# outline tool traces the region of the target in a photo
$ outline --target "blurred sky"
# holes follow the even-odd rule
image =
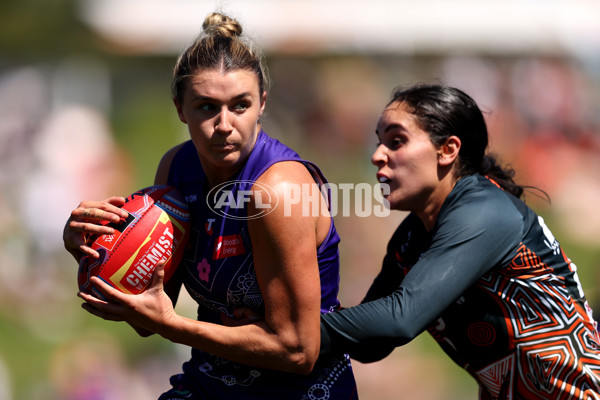
[[[265,130],[319,165],[332,183],[375,183],[375,170],[368,161],[375,144],[374,125],[394,86],[434,80],[455,85],[471,94],[485,111],[490,131],[491,149],[518,170],[517,181],[545,190],[552,202],[533,189],[526,199],[545,218],[568,254],[577,265],[591,306],[600,309],[600,212],[597,207],[600,190],[600,1],[516,0],[420,0],[239,0],[235,1],[167,0],[4,0],[0,6],[0,400],[154,399],[166,387],[169,375],[177,373],[189,350],[154,338],[141,340],[128,328],[91,318],[80,309],[76,294],[75,263],[61,246],[61,231],[68,214],[81,200],[128,194],[152,183],[158,160],[167,149],[188,137],[171,104],[169,85],[175,57],[196,35],[206,14],[217,9],[237,18],[264,51],[273,83],[268,100]],[[405,398],[461,400],[478,396],[473,381],[446,358],[428,336],[423,335],[382,362],[366,365],[354,363],[362,399],[375,400]],[[403,216],[398,213],[389,218],[336,217],[342,261],[340,298],[345,306],[359,302],[378,270],[387,239]],[[194,316],[194,304],[184,298],[177,311]]]

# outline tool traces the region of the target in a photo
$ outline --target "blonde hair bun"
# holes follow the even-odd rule
[[[242,35],[242,26],[234,19],[222,14],[214,12],[208,15],[205,19],[202,26],[205,34],[210,35],[226,36],[233,37]]]

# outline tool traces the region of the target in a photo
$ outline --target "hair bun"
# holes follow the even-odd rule
[[[241,36],[242,32],[242,27],[236,20],[229,17],[225,15],[218,13],[210,13],[205,19],[202,26],[205,33],[210,34],[221,36],[226,36],[230,37],[237,36]]]

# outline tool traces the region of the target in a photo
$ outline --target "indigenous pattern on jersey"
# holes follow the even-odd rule
[[[344,332],[350,339],[343,348],[353,348],[349,355],[369,361],[383,357],[395,346],[406,343],[426,328],[448,355],[474,377],[480,385],[480,399],[600,399],[600,337],[577,275],[576,266],[566,256],[543,220],[518,199],[504,192],[483,176],[472,176],[460,180],[444,204],[433,229],[428,232],[415,214],[410,214],[401,224],[390,241],[382,270],[357,312],[348,317],[323,316],[330,335],[326,340],[339,340],[339,333]],[[379,345],[373,342],[372,337],[378,337]],[[352,321],[352,328],[344,320]]]
[[[490,271],[444,312],[428,330],[444,350],[460,365],[469,371],[481,384],[480,399],[600,399],[600,361],[598,332],[577,278],[575,265],[567,259],[540,216],[532,225],[528,234],[518,248],[517,253],[507,266]]]
[[[264,303],[254,268],[252,247],[248,231],[246,209],[249,192],[258,178],[273,164],[283,161],[297,161],[304,164],[319,184],[326,182],[318,168],[300,157],[290,149],[261,131],[258,136],[255,146],[243,168],[227,185],[213,203],[207,195],[207,183],[193,143],[189,141],[179,150],[171,166],[168,183],[178,188],[184,195],[190,207],[192,219],[192,231],[188,248],[181,266],[186,289],[198,304],[198,319],[221,324],[220,313],[231,315],[235,307],[248,307],[259,312],[264,311]],[[310,375],[301,375],[268,370],[239,364],[192,348],[192,359],[184,364],[183,373],[172,378],[173,390],[168,396],[175,396],[174,392],[191,391],[193,398],[294,399],[356,399],[356,388],[348,356],[321,357]],[[339,308],[338,294],[339,272],[338,236],[332,220],[329,234],[317,251],[321,283],[321,311],[325,313]]]

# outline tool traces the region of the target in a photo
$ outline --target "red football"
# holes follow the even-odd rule
[[[79,290],[102,297],[90,280],[91,276],[98,276],[107,283],[125,293],[138,294],[144,291],[149,285],[157,262],[166,258],[165,271],[165,282],[172,276],[183,255],[189,235],[191,225],[188,206],[180,192],[172,187],[163,184],[142,189],[130,195],[122,208],[128,212],[129,216],[118,223],[108,224],[115,229],[114,235],[100,235],[93,240],[91,247],[99,253],[100,257],[96,259],[86,256],[80,260],[78,274]]]

